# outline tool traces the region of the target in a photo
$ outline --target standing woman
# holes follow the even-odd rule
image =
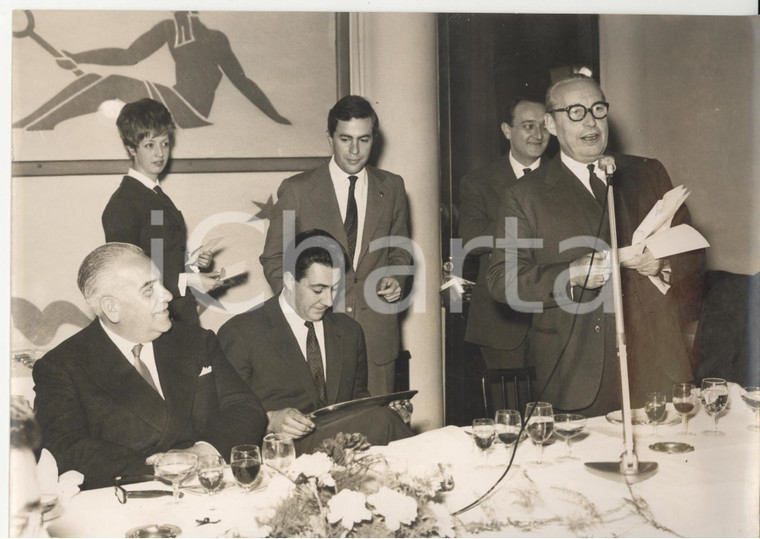
[[[172,320],[200,324],[195,298],[191,293],[180,292],[179,277],[185,270],[185,255],[187,232],[182,214],[159,186],[159,176],[167,165],[170,156],[175,126],[170,113],[162,103],[147,98],[124,105],[117,119],[117,125],[121,139],[132,161],[132,166],[124,177],[120,185],[111,197],[102,215],[102,221],[106,242],[124,242],[141,247],[163,273],[163,286],[170,291],[173,297],[168,306]],[[189,267],[191,271],[207,269],[211,266],[213,255],[212,251],[203,251]],[[209,290],[221,283],[205,275],[201,280],[204,286]]]

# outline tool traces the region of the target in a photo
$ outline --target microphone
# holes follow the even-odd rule
[[[612,156],[606,155],[599,158],[599,167],[603,169],[608,181],[616,169],[615,158]]]

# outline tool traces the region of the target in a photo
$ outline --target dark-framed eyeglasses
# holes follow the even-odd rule
[[[563,108],[559,108],[548,111],[548,113],[553,113],[562,111],[566,112],[570,120],[575,122],[579,122],[583,120],[589,112],[595,119],[599,120],[607,117],[609,110],[609,102],[599,101],[592,104],[590,108],[586,108],[583,104],[575,104]]]

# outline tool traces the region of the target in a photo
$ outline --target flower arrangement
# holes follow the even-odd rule
[[[287,479],[280,478],[282,490],[272,515],[265,523],[270,536],[277,537],[450,537],[464,531],[459,521],[450,515],[440,498],[441,493],[453,488],[453,481],[443,468],[430,469],[429,473],[417,475],[392,470],[383,456],[366,452],[369,446],[365,435],[340,433],[334,438],[324,441],[313,454],[300,455],[287,472]]]

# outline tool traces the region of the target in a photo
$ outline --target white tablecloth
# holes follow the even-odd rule
[[[599,477],[587,471],[583,461],[617,461],[622,451],[622,427],[600,417],[590,419],[583,434],[573,443],[573,454],[582,460],[555,462],[567,449],[561,440],[544,447],[544,458],[550,465],[540,468],[528,466],[538,451],[528,440],[517,447],[515,465],[496,492],[478,507],[459,516],[474,534],[498,536],[717,536],[758,537],[760,533],[760,433],[747,429],[755,418],[739,397],[739,387],[731,386],[729,410],[718,421],[726,437],[709,437],[699,433],[712,427],[712,420],[701,407],[690,423],[690,431],[699,435],[688,437],[680,436],[682,425],[658,426],[658,437],[652,438],[650,426],[634,426],[637,455],[641,461],[655,461],[660,466],[655,476],[632,485]],[[265,487],[246,496],[232,485],[211,499],[207,496],[188,493],[176,506],[169,499],[131,500],[120,506],[111,488],[81,492],[71,499],[60,517],[48,523],[50,535],[75,537],[122,536],[130,529],[144,524],[175,524],[181,528],[183,536],[216,537],[224,535],[258,536],[261,532],[255,517],[271,505],[273,493]],[[444,500],[452,512],[463,507],[485,492],[501,473],[508,454],[503,446],[496,445],[488,456],[487,467],[465,430],[448,426],[373,450],[386,454],[393,465],[405,467],[410,473],[439,462],[449,467],[457,486]],[[647,446],[658,441],[683,441],[695,446],[693,453],[668,454],[651,451]],[[197,527],[196,520],[206,517],[221,522]],[[478,529],[479,523],[498,523],[499,529]],[[159,484],[140,488],[166,488]]]

